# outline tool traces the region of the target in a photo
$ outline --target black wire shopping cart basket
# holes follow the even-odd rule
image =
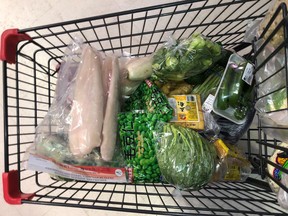
[[[288,174],[287,170],[268,160],[271,150],[278,149],[288,152],[286,148],[277,145],[278,141],[267,137],[263,132],[263,126],[259,123],[258,127],[250,128],[241,141],[241,145],[247,145],[247,155],[254,167],[254,174],[243,183],[212,183],[198,191],[183,192],[181,197],[173,196],[174,186],[166,184],[152,184],[97,183],[77,181],[70,182],[47,179],[47,174],[24,169],[21,164],[26,150],[33,142],[35,133],[35,127],[40,123],[50,106],[53,98],[57,77],[57,68],[67,46],[75,36],[79,36],[88,44],[106,53],[117,52],[127,52],[137,56],[144,56],[157,50],[169,35],[173,34],[175,38],[186,38],[195,32],[199,32],[214,41],[220,41],[225,48],[230,48],[242,54],[251,53],[256,60],[259,52],[254,52],[251,44],[243,43],[243,39],[248,22],[263,18],[269,7],[270,0],[236,0],[231,1],[215,0],[210,1],[196,0],[194,1],[177,1],[171,3],[65,22],[19,30],[13,29],[6,30],[2,35],[1,42],[1,57],[3,64],[4,145],[4,160],[3,187],[5,200],[11,204],[40,204],[131,212],[148,213],[163,215],[287,215],[287,212],[278,206],[276,196],[271,190],[267,182],[260,179],[269,178],[288,192],[287,188],[267,173],[267,163],[278,168]],[[284,36],[286,40],[267,59],[273,58],[280,49],[285,49],[285,67],[287,80],[287,23],[286,8],[283,4],[276,13],[283,13],[284,19],[277,25],[285,29]],[[271,39],[276,32],[276,29],[267,40]],[[261,66],[256,64],[256,73]],[[265,29],[270,29],[271,21]],[[286,92],[288,87],[286,79]]]

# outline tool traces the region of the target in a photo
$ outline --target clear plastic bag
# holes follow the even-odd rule
[[[278,202],[281,207],[288,210],[288,194],[284,189],[280,188],[279,193],[278,191],[277,198]],[[283,172],[281,182],[287,189],[288,185],[288,175],[284,173]]]
[[[288,142],[288,134],[285,132],[288,127],[288,116],[287,103],[286,73],[285,68],[285,59],[284,48],[278,52],[266,63],[260,68],[255,75],[256,83],[259,85],[257,89],[257,94],[260,99],[256,102],[255,107],[259,114],[259,118],[264,132],[269,136],[282,141]],[[264,42],[267,37],[264,37],[256,42],[255,46],[257,50],[261,48],[262,50],[257,57],[257,62],[259,66],[268,58],[272,55],[276,48],[275,44],[279,45],[278,38],[274,38],[264,47],[262,47]],[[275,7],[277,7],[281,1],[275,1],[275,6],[272,5],[273,10],[275,11]],[[266,17],[271,16],[270,11],[265,17],[266,20],[264,23],[269,21]],[[280,15],[276,18],[279,19]],[[278,34],[282,34],[279,31]]]
[[[154,74],[162,80],[166,80],[181,81],[188,78],[202,73],[212,66],[216,62],[222,58],[225,51],[220,45],[212,41],[198,33],[195,33],[186,39],[180,40],[176,40],[171,37],[153,56],[153,62],[152,66]]]
[[[248,43],[252,43],[252,41],[256,38],[254,37],[259,37],[258,32],[259,34],[259,26],[262,20],[252,20],[254,21],[250,21],[247,25],[245,33],[243,40],[243,41]]]
[[[131,182],[131,176],[125,166],[125,162],[119,150],[119,145],[116,145],[117,115],[120,107],[119,73],[119,65],[116,57],[107,57],[103,65],[102,55],[89,46],[84,46],[76,40],[69,47],[65,61],[60,68],[54,98],[52,103],[47,113],[41,123],[37,126],[34,144],[27,151],[28,160],[24,166],[29,169],[46,172],[54,176],[59,176],[64,179],[71,179],[91,181]]]
[[[259,85],[257,91],[258,98],[265,95],[276,90],[285,86],[286,85],[286,81],[285,62],[285,57],[284,52],[281,51],[276,54],[263,66],[259,69],[255,75],[255,79],[257,84]],[[275,50],[274,46],[273,48],[269,42],[258,55],[257,58],[257,65],[261,65]],[[259,39],[255,44],[256,50],[257,50],[261,47],[264,42],[264,39]]]
[[[180,189],[185,189],[196,190],[206,185],[211,179],[215,169],[216,153],[214,146],[199,134],[191,129],[176,125],[175,124],[159,122],[154,133],[153,134],[156,141],[156,153],[158,162],[163,178],[169,183]]]
[[[223,142],[220,138],[214,142],[214,144],[217,150],[218,160],[217,167],[216,165],[216,170],[213,176],[213,181],[224,181],[241,182],[245,182],[247,178],[248,178],[252,171],[251,167],[252,167],[250,163],[244,154],[240,149],[235,146],[233,146]]]
[[[286,0],[273,0],[275,1],[271,1],[271,4],[269,9],[264,18],[260,24],[259,29],[259,33],[257,34],[261,35],[265,28],[266,28],[272,17],[281,3],[286,3],[284,4],[288,5],[288,1]],[[278,31],[272,38],[270,42],[272,46],[276,48],[277,47],[284,41],[284,27],[280,27]],[[266,40],[277,27],[283,18],[282,11],[280,11],[280,12],[273,21],[271,25],[267,31],[264,35],[263,38]]]
[[[75,80],[75,85],[73,91],[73,101],[70,113],[67,119],[70,127],[69,130],[69,147],[72,154],[78,157],[82,157],[91,152],[93,148],[101,146],[101,133],[103,125],[104,115],[105,110],[104,103],[104,91],[102,79],[102,60],[99,54],[91,48],[87,47],[83,51],[81,64],[79,66]]]
[[[261,122],[261,127],[263,127],[262,129],[269,137],[273,137],[273,138],[284,142],[288,142],[288,136],[287,132],[288,124],[288,110],[281,110],[283,111],[279,111],[271,113],[265,114],[267,113],[261,113],[259,114],[259,118]]]
[[[120,72],[120,82],[121,94],[123,98],[128,97],[133,94],[133,93],[138,87],[141,83],[142,81],[129,80],[129,72],[127,68],[129,64],[135,60],[135,57],[131,57],[131,55],[126,53],[124,53],[124,56],[120,56],[119,60]]]

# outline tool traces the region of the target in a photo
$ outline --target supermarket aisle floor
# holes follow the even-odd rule
[[[6,29],[13,28],[19,28],[19,29],[42,25],[75,19],[103,14],[146,6],[153,4],[161,3],[161,0],[154,1],[136,0],[138,1],[123,0],[113,1],[113,2],[97,0],[89,0],[81,1],[73,0],[61,0],[63,1],[51,0],[42,1],[32,0],[23,1],[17,0],[12,1],[10,0],[1,0],[0,15],[0,34]],[[30,205],[20,205],[15,206],[7,205],[3,199],[2,184],[2,179],[1,177],[0,186],[0,216],[7,216],[5,215],[14,216],[55,216],[59,215],[64,216],[78,216],[107,215],[111,216],[116,215],[137,215],[135,214],[131,214],[115,212],[107,212],[95,210],[46,206]],[[2,120],[3,113],[2,98],[2,87],[1,85],[0,106],[1,104],[0,115],[1,122],[0,127],[1,143],[3,143],[3,125]],[[3,161],[3,157],[1,157],[0,167],[2,173],[4,168]],[[0,155],[3,155],[3,145],[0,148]],[[175,0],[170,0],[168,1],[172,2]],[[139,216],[142,214],[136,214]]]

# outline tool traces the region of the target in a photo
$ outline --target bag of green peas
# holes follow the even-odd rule
[[[126,112],[138,110],[142,110],[146,111],[150,113],[160,113],[167,117],[167,121],[171,119],[172,118],[173,110],[170,106],[166,97],[159,89],[156,85],[149,80],[144,80],[140,85],[124,104],[123,111]]]
[[[172,118],[173,110],[170,106],[165,96],[158,90],[157,86],[148,80],[144,81],[128,100],[124,106],[124,111],[118,115],[118,120],[120,139],[122,150],[124,154],[127,165],[133,169],[133,176],[134,182],[161,182],[161,175],[156,156],[155,149],[155,142],[153,136],[153,132],[158,121],[162,121],[167,122]]]

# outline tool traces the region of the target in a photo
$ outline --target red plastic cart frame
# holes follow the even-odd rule
[[[31,40],[30,36],[24,33],[19,33],[18,29],[8,29],[3,32],[1,36],[0,56],[0,60],[5,61],[11,64],[15,64],[16,62],[16,58],[17,46],[19,42],[26,40]],[[33,194],[25,194],[21,192],[19,184],[19,173],[16,169],[11,171],[2,173],[3,189],[3,195],[6,202],[10,204],[21,204],[23,200],[30,199],[35,195]]]

